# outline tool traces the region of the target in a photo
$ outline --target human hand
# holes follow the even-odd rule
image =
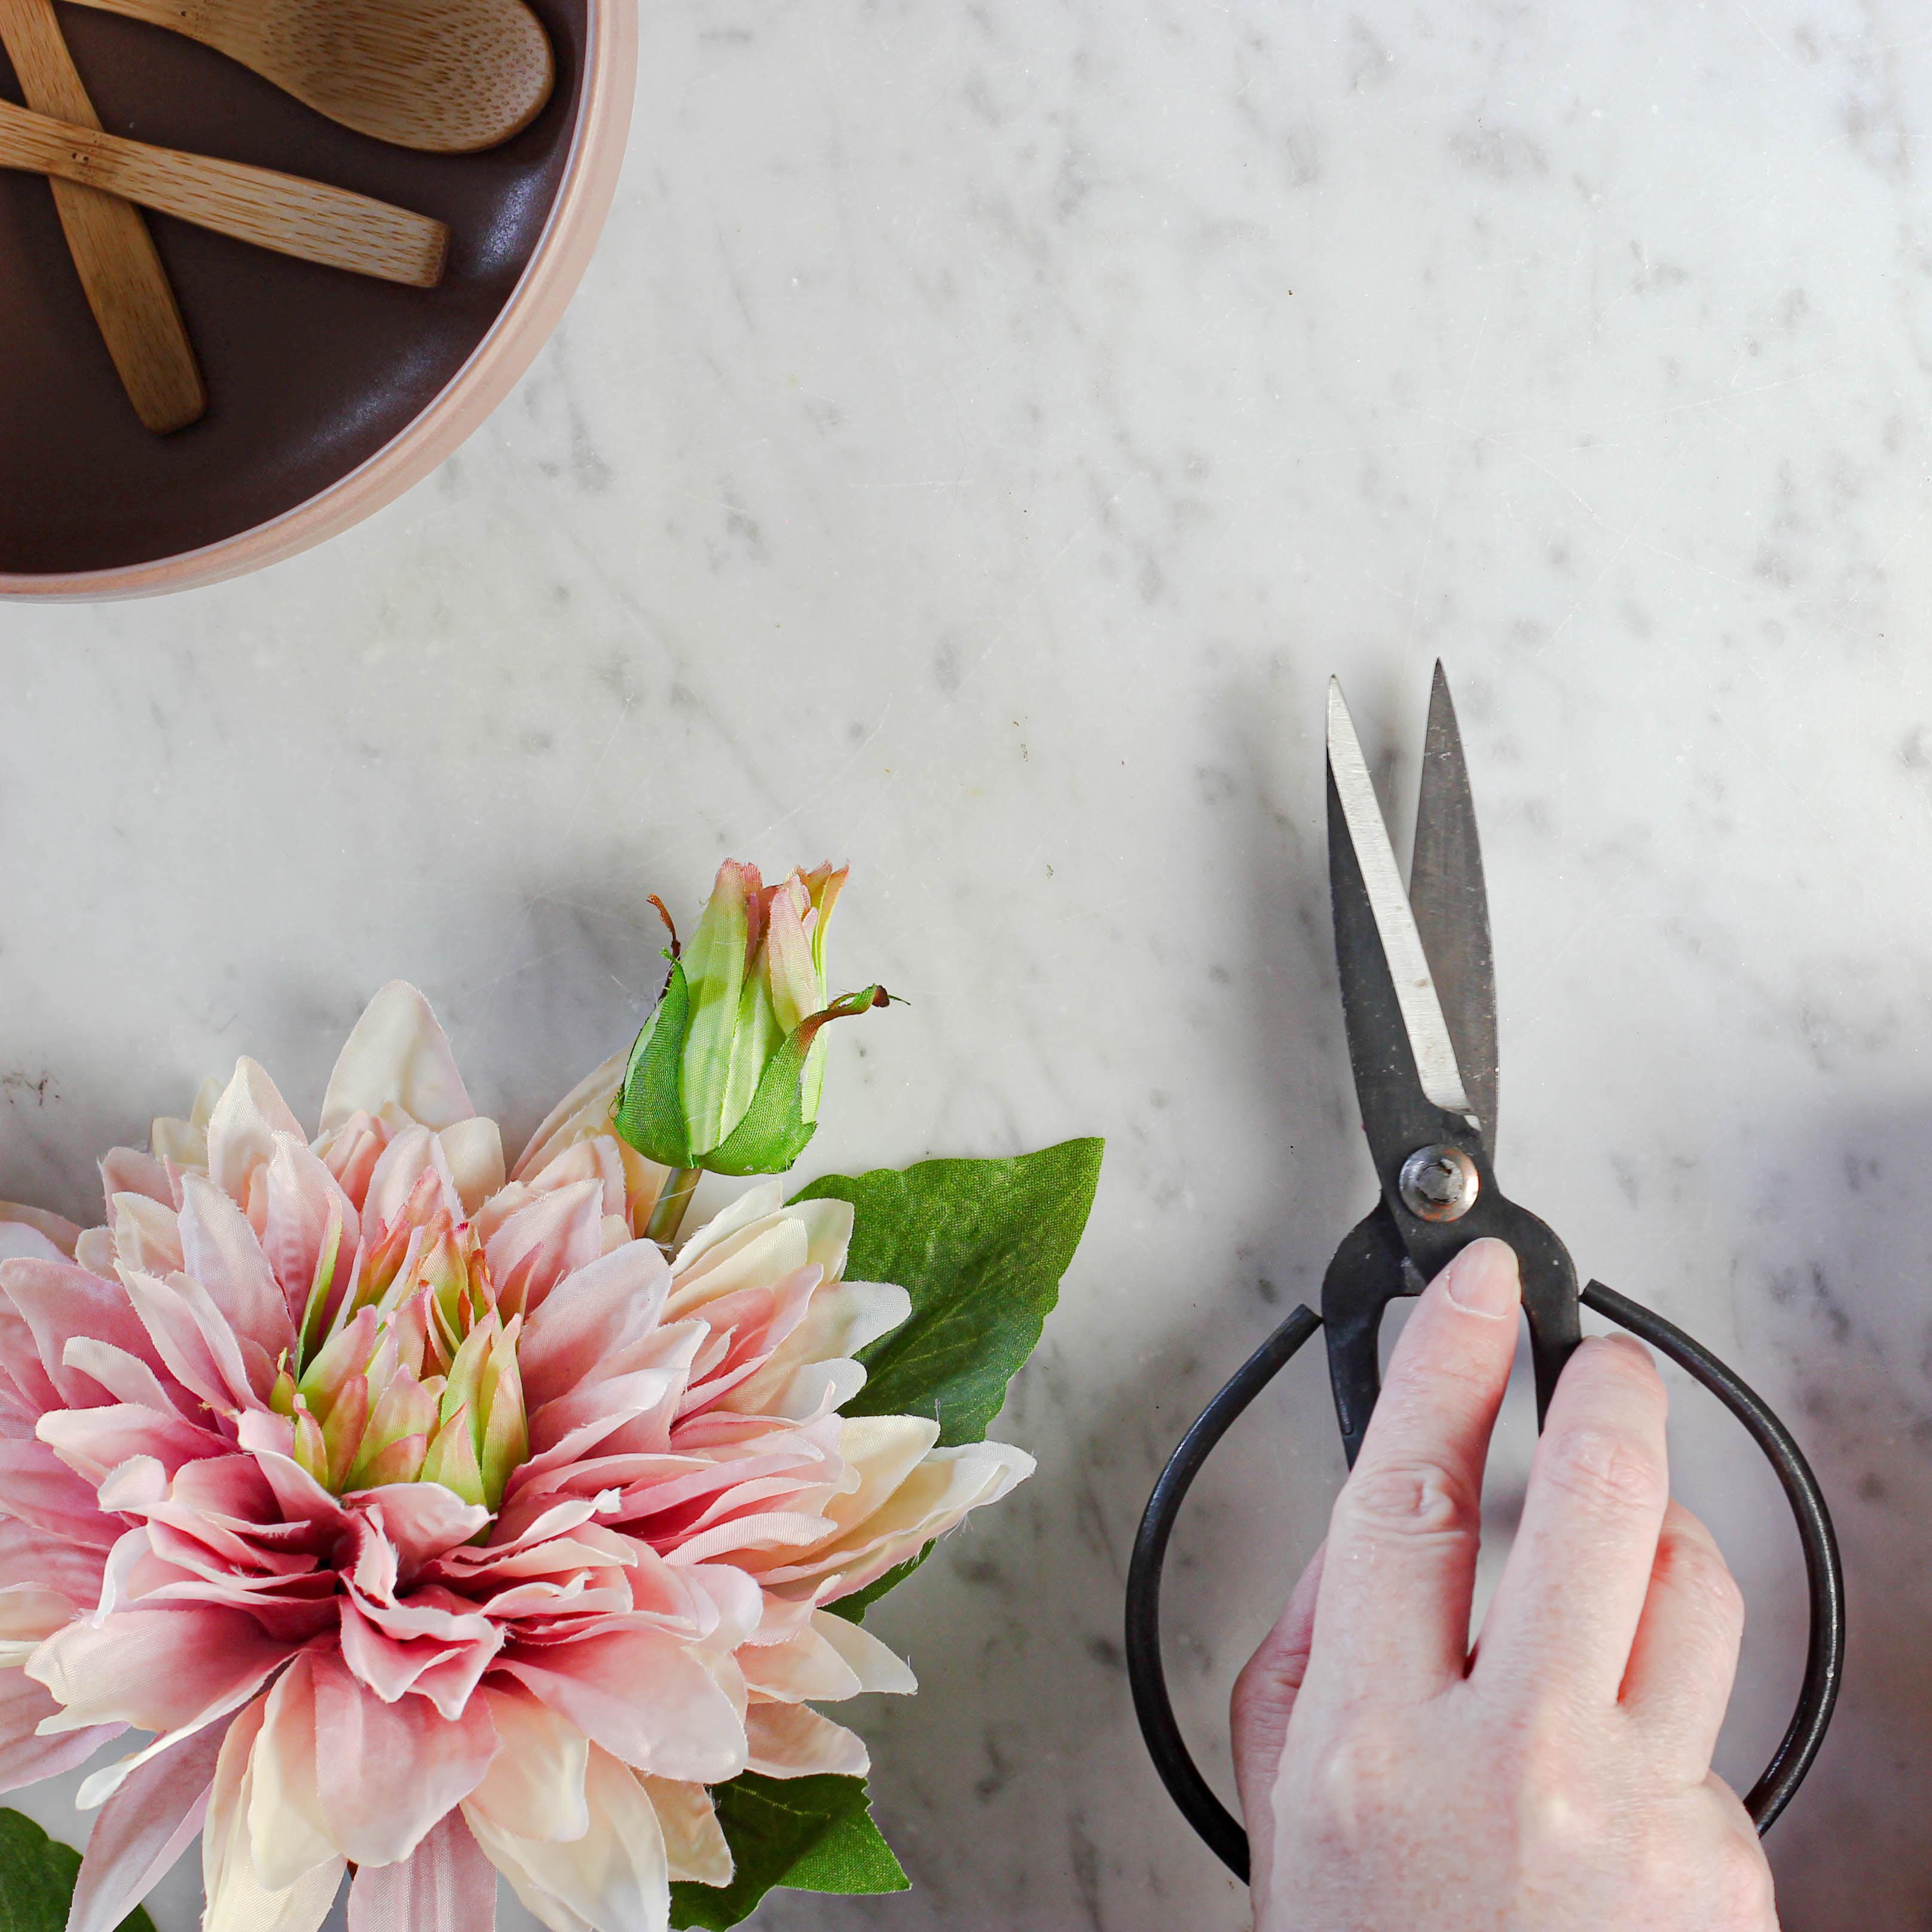
[[[1484,1465],[1514,1352],[1520,1294],[1514,1256],[1486,1239],[1467,1247],[1422,1295],[1400,1340],[1356,1466],[1336,1504],[1328,1538],[1236,1685],[1233,1702],[1237,1778],[1250,1840],[1256,1932],[1776,1932],[1771,1874],[1748,1814],[1709,1766],[1735,1671],[1743,1618],[1741,1597],[1709,1533],[1668,1497],[1664,1388],[1644,1348],[1622,1338],[1586,1340],[1561,1376],[1538,1448],[1516,1538],[1472,1656],[1468,1640]]]

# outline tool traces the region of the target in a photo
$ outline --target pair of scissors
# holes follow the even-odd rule
[[[1594,1281],[1582,1288],[1568,1250],[1547,1224],[1503,1194],[1493,1165],[1498,1082],[1498,1027],[1490,933],[1476,818],[1454,704],[1441,664],[1435,670],[1424,749],[1412,865],[1406,890],[1340,685],[1330,680],[1328,721],[1328,826],[1334,938],[1351,1064],[1380,1198],[1342,1242],[1324,1279],[1320,1315],[1298,1306],[1213,1400],[1173,1453],[1150,1496],[1135,1543],[1126,1591],[1126,1653],[1136,1709],[1150,1753],[1172,1798],[1208,1845],[1244,1882],[1249,1874],[1246,1834],[1200,1774],[1182,1739],[1165,1683],[1160,1652],[1160,1588],[1166,1550],[1182,1502],[1201,1466],[1229,1426],[1318,1328],[1325,1333],[1334,1406],[1348,1462],[1352,1467],[1379,1393],[1378,1332],[1390,1301],[1417,1293],[1472,1240],[1499,1238],[1518,1256],[1540,1426],[1563,1366],[1581,1340],[1583,1307],[1616,1322],[1682,1368],[1732,1411],[1773,1467],[1794,1513],[1805,1564],[1811,1618],[1806,1666],[1796,1708],[1771,1762],[1744,1801],[1760,1834],[1769,1828],[1797,1788],[1821,1747],[1840,1685],[1844,1649],[1844,1583],[1833,1525],[1816,1479],[1786,1427],[1732,1370],[1666,1319]]]

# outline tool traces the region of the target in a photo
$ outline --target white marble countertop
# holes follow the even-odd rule
[[[1236,1929],[1244,1904],[1158,1790],[1130,1717],[1118,1628],[1128,1539],[1156,1464],[1201,1401],[1318,1274],[1370,1188],[1348,1087],[1326,919],[1319,748],[1324,680],[1338,670],[1406,817],[1432,658],[1456,680],[1486,841],[1503,1007],[1503,1174],[1592,1270],[1692,1326],[1793,1419],[1837,1506],[1852,1582],[1850,1683],[1826,1755],[1773,1842],[1788,1926],[1819,1932],[1923,1924],[1932,1906],[1932,39],[1904,0],[1493,6],[748,4],[647,8],[636,133],[615,216],[568,325],[490,427],[410,497],[323,550],[227,587],[136,606],[0,611],[8,704],[0,778],[0,1192],[86,1216],[92,1157],[248,1050],[312,1110],[341,1034],[376,984],[403,974],[431,992],[480,1100],[521,1126],[636,1026],[656,971],[650,890],[692,904],[719,857],[853,862],[835,958],[911,1000],[840,1041],[814,1169],[1110,1136],[1100,1201],[1060,1312],[1000,1424],[1042,1471],[878,1615],[924,1678],[921,1697],[868,1714],[885,1820],[919,1886],[909,1899],[778,1902],[772,1928]],[[1172,1670],[1197,1748],[1224,1761],[1224,1688],[1318,1532],[1340,1457],[1315,1359],[1232,1438],[1183,1528],[1170,1592]],[[1676,1430],[1681,1491],[1719,1531],[1754,1612],[1724,1765],[1748,1776],[1783,1721],[1802,1635],[1796,1542],[1741,1436],[1687,1391]],[[181,1883],[157,1900],[163,1932],[193,1922]]]

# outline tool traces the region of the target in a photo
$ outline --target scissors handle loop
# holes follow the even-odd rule
[[[1840,1684],[1846,1639],[1843,1568],[1832,1520],[1814,1476],[1795,1440],[1769,1407],[1730,1367],[1674,1324],[1593,1280],[1581,1292],[1581,1303],[1651,1345],[1718,1398],[1742,1424],[1773,1468],[1790,1504],[1802,1550],[1810,1604],[1807,1663],[1796,1708],[1770,1762],[1744,1801],[1760,1835],[1769,1830],[1808,1773],[1822,1743]],[[1182,1503],[1201,1468],[1228,1428],[1322,1324],[1320,1316],[1298,1306],[1208,1405],[1168,1460],[1149,1498],[1133,1547],[1126,1594],[1125,1654],[1136,1714],[1155,1768],[1178,1808],[1216,1855],[1243,1883],[1249,1880],[1249,1847],[1244,1830],[1205,1781],[1183,1740],[1166,1686],[1160,1651],[1160,1593],[1166,1549]]]

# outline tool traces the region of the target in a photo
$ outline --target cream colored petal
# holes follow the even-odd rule
[[[908,1664],[860,1624],[827,1611],[814,1611],[812,1620],[813,1629],[839,1654],[860,1681],[860,1688],[864,1692],[907,1694],[916,1692],[917,1680]]]
[[[124,1193],[115,1196],[109,1204],[115,1258],[145,1273],[164,1276],[182,1269],[184,1260],[177,1214],[173,1209],[141,1194]]]
[[[787,1778],[826,1773],[858,1777],[867,1776],[870,1768],[868,1753],[862,1739],[802,1704],[754,1703],[746,1714],[746,1733],[750,1748],[748,1768],[769,1777]]]
[[[814,1292],[806,1318],[754,1376],[728,1394],[718,1406],[742,1413],[776,1414],[799,1421],[840,1406],[864,1385],[864,1372],[852,1358],[862,1348],[902,1324],[910,1313],[910,1298],[905,1289],[890,1284],[848,1282],[821,1287]]]
[[[193,1171],[205,1170],[208,1162],[206,1130],[176,1118],[164,1117],[154,1119],[151,1127],[151,1148],[154,1158],[179,1168]]]
[[[390,982],[375,994],[344,1044],[326,1092],[320,1125],[325,1136],[361,1110],[381,1118],[400,1116],[436,1130],[470,1118],[475,1112],[457,1069],[446,1037],[422,994],[411,985],[400,980]]]
[[[734,1874],[734,1862],[708,1790],[702,1784],[687,1784],[641,1774],[639,1780],[657,1815],[664,1837],[670,1880],[720,1887],[728,1883]]]
[[[624,1073],[627,1053],[614,1055],[584,1079],[565,1096],[538,1126],[520,1156],[510,1178],[520,1180],[530,1180],[553,1159],[578,1142],[608,1130]]]
[[[851,1526],[808,1551],[787,1552],[761,1567],[767,1585],[836,1574],[842,1580],[840,1594],[848,1594],[917,1553],[927,1543],[955,1526],[971,1510],[998,1500],[1034,1471],[1034,1459],[1010,1445],[988,1442],[932,1450],[890,1493]],[[837,1514],[852,1498],[839,1497],[826,1509],[828,1515]]]
[[[255,1172],[272,1157],[277,1132],[303,1138],[300,1125],[266,1072],[255,1061],[244,1056],[238,1060],[233,1075],[214,1106],[206,1132],[209,1178],[238,1204],[246,1206],[250,1180]]]
[[[505,1158],[498,1123],[486,1117],[473,1116],[443,1130],[438,1138],[465,1214],[473,1214],[484,1201],[502,1189],[506,1181]]]
[[[531,1839],[506,1830],[472,1804],[464,1805],[465,1817],[484,1853],[508,1880],[525,1908],[553,1932],[667,1932],[670,1876],[664,1837],[656,1810],[636,1774],[615,1758],[592,1745],[586,1776],[590,1826],[583,1837],[566,1843]]]
[[[249,1819],[253,1797],[252,1750],[261,1728],[263,1700],[238,1716],[224,1740],[208,1804],[202,1843],[204,1886],[207,1904],[200,1932],[316,1932],[329,1912],[346,1867],[340,1860],[316,1868],[285,1891],[273,1891],[262,1886],[253,1864]]]
[[[319,1786],[313,1681],[308,1658],[298,1658],[276,1684],[266,1700],[263,1724],[251,1754],[248,1822],[250,1858],[258,1883],[271,1893],[292,1888],[308,1874],[340,1858],[326,1824]]]
[[[795,1219],[772,1216],[742,1236],[735,1237],[708,1252],[694,1271],[674,1264],[673,1289],[666,1308],[666,1319],[673,1321],[700,1310],[708,1303],[741,1289],[774,1283],[807,1265],[808,1243],[805,1226]]]
[[[77,1264],[92,1273],[111,1280],[116,1258],[112,1234],[106,1226],[85,1229],[76,1242],[74,1258]]]
[[[904,1483],[937,1442],[940,1424],[926,1418],[882,1416],[843,1419],[839,1429],[839,1454],[858,1478],[853,1489],[828,1501],[824,1512],[843,1532],[871,1515]]]
[[[746,1228],[770,1217],[781,1208],[784,1197],[782,1183],[769,1179],[749,1188],[685,1240],[674,1261],[676,1272],[692,1272],[705,1255]]]
[[[735,1654],[752,1695],[789,1704],[813,1700],[842,1701],[858,1694],[862,1687],[856,1673],[848,1666],[838,1650],[809,1626],[778,1644],[744,1646]]]
[[[590,1744],[581,1730],[520,1688],[505,1692],[488,1686],[478,1694],[485,1698],[502,1747],[466,1805],[501,1829],[530,1840],[562,1842],[580,1838],[591,1826],[584,1791]]]

